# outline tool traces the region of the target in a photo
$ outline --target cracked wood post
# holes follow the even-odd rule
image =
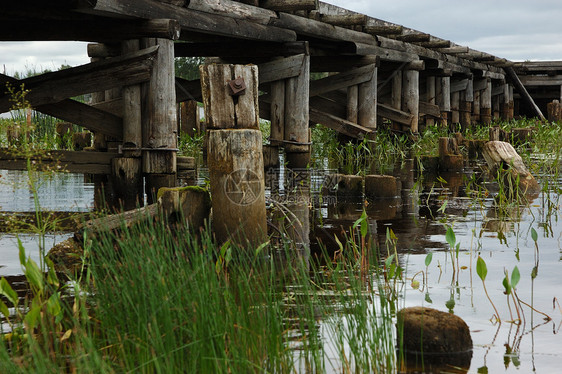
[[[141,150],[142,144],[142,131],[141,88],[140,84],[122,87],[123,115],[123,157],[112,159],[112,181],[116,196],[117,208],[121,208],[126,211],[131,210],[143,205],[143,184]],[[140,40],[130,40],[122,42],[122,55],[140,50]]]
[[[142,137],[143,148],[142,157],[143,171],[145,175],[146,191],[149,203],[155,202],[158,189],[162,187],[174,187],[176,183],[177,131],[177,114],[174,67],[174,48],[172,40],[157,38],[147,38],[140,41],[144,48],[158,45],[158,53],[154,63],[150,81],[144,85],[142,92],[143,96]]]
[[[403,111],[413,115],[413,116],[410,128],[411,132],[415,134],[418,132],[419,109],[419,71],[415,70],[405,70],[403,73],[403,90],[402,95],[403,99],[402,104]]]
[[[395,109],[402,110],[402,71],[398,71],[392,78],[391,101],[391,107]],[[393,121],[393,128],[401,130],[401,124],[397,123],[398,122]]]
[[[484,124],[490,124],[492,120],[492,83],[490,79],[487,79],[486,85],[485,89],[481,91],[480,100],[481,100],[480,105],[481,110],[480,113],[481,122]]]
[[[426,85],[426,101],[430,104],[436,104],[436,77],[432,76],[428,76],[426,80],[427,84]],[[433,117],[427,116],[426,117],[425,122],[426,126],[433,126],[435,122]]]
[[[305,168],[308,164],[310,160],[310,150],[309,111],[310,55],[304,56],[302,65],[298,76],[287,79],[285,87],[285,108],[284,145],[286,156],[287,166],[290,168]]]
[[[208,132],[208,143],[207,162],[209,170],[213,217],[212,227],[214,234],[219,242],[230,240],[241,246],[249,249],[254,248],[267,240],[264,168],[262,145],[262,135],[259,129],[258,86],[258,67],[254,66],[213,64],[200,66],[203,101]],[[242,94],[237,95],[234,89],[239,90],[242,84],[246,87]]]
[[[446,76],[444,77],[439,77],[436,86],[437,105],[440,107],[441,114],[441,118],[442,126],[447,126],[449,121],[451,106],[450,81],[450,77]]]
[[[469,128],[471,124],[472,120],[472,103],[474,100],[473,83],[473,79],[471,76],[468,80],[467,88],[463,91],[460,92],[460,100],[459,107],[460,123],[463,130]]]
[[[358,102],[357,123],[362,126],[374,130],[377,126],[377,74],[378,70],[376,66],[374,66],[370,80],[358,85]]]

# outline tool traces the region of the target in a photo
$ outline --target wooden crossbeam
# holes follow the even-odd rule
[[[122,119],[120,117],[99,109],[90,106],[71,99],[67,99],[56,103],[42,105],[35,108],[39,112],[61,119],[68,122],[77,124],[95,132],[99,132],[113,137],[119,140],[122,139],[123,131]],[[9,83],[13,85],[18,85],[20,81],[14,78],[0,74],[0,84],[4,84]]]
[[[429,103],[424,101],[420,101],[419,104],[419,111],[420,115],[428,115],[433,117],[438,118],[441,116],[441,112],[439,106],[434,104]]]
[[[25,97],[32,107],[55,103],[70,97],[143,82],[149,80],[151,69],[158,47],[152,47],[141,51],[72,68],[28,78],[20,81],[20,87],[15,87],[16,91],[20,91],[22,86],[28,91]],[[9,111],[13,104],[11,94],[4,90],[4,95],[0,97],[0,113]]]
[[[372,132],[373,130],[367,128],[346,120],[321,111],[311,107],[309,113],[310,117],[310,121],[314,123],[319,123],[340,133],[354,138],[362,138],[366,135]]]
[[[4,41],[48,41],[52,40],[71,41],[100,41],[104,42],[117,41],[147,37],[153,37],[177,40],[180,36],[180,25],[178,21],[169,19],[135,20],[101,19],[76,20],[70,19],[64,21],[64,27],[58,22],[48,19],[15,19],[0,22],[0,39]]]
[[[411,125],[414,118],[413,115],[394,108],[386,104],[378,103],[377,106],[378,115],[384,118],[409,126]]]
[[[314,10],[318,9],[318,0],[260,0],[260,6],[267,9],[286,12],[303,10],[308,11]]]
[[[376,67],[376,64],[372,64],[351,70],[351,71],[344,72],[318,80],[312,81],[310,83],[310,96],[316,96],[328,92],[333,91],[355,85],[366,82],[371,80],[373,75],[373,71]]]
[[[375,25],[373,26],[369,25],[363,27],[363,31],[366,33],[373,35],[386,35],[384,36],[393,35],[398,35],[402,34],[403,30],[403,26],[397,25]]]
[[[303,65],[305,62],[305,54],[298,55],[276,60],[258,65],[259,83],[262,84],[269,83],[275,81],[291,78],[299,75]]]
[[[247,59],[254,58],[269,58],[281,56],[289,56],[301,54],[309,54],[308,42],[288,42],[284,43],[274,42],[259,42],[240,41],[236,42],[221,42],[199,43],[175,43],[174,46],[175,57],[213,57],[215,56],[225,58],[243,58]]]

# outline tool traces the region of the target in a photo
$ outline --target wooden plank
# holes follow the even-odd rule
[[[427,42],[420,42],[419,45],[425,48],[434,49],[441,49],[450,47],[451,43],[451,41],[447,40],[431,40]]]
[[[453,46],[445,48],[440,48],[439,47],[438,52],[445,54],[455,54],[468,53],[469,49],[469,47],[454,45],[456,46]]]
[[[272,10],[264,9],[267,7],[258,7],[249,5],[242,2],[227,0],[189,0],[187,8],[192,10],[220,16],[227,16],[238,19],[263,24],[267,24],[271,17],[276,17],[276,13]]]
[[[271,95],[270,112],[270,120],[271,124],[270,131],[270,141],[272,145],[276,145],[278,142],[283,140],[284,136],[285,110],[285,82],[281,80],[271,83],[270,91]]]
[[[435,118],[439,118],[441,114],[439,106],[428,102],[423,101],[419,101],[419,111],[420,115],[429,115],[435,117]]]
[[[121,55],[121,45],[118,43],[89,43],[87,46],[88,57],[94,58],[98,58],[115,57]]]
[[[303,10],[308,11],[314,10],[318,9],[318,0],[260,0],[260,6],[264,8],[276,11],[280,11],[287,12]]]
[[[97,0],[95,7],[87,12],[92,14],[150,19],[157,18],[166,18],[179,20],[183,32],[193,31],[243,39],[272,41],[279,42],[296,40],[296,35],[294,31],[283,29],[275,26],[260,24],[246,20],[242,15],[237,18],[233,18],[236,12],[213,14],[185,8],[181,8],[168,4],[160,3],[149,0]]]
[[[129,20],[107,19],[78,20],[70,19],[64,21],[64,28],[59,23],[49,19],[29,19],[21,20],[9,20],[0,22],[0,40],[7,41],[50,41],[54,40],[61,41],[97,41],[106,42],[145,37],[158,37],[176,40],[180,38],[180,25],[177,20],[171,19]]]
[[[309,37],[317,38],[322,40],[343,41],[349,41],[368,44],[375,44],[376,42],[375,38],[371,35],[356,31],[347,29],[340,27],[331,25],[318,21],[280,12],[279,18],[271,18],[270,25],[295,31],[297,34]]]
[[[550,76],[538,76],[528,75],[519,77],[519,79],[523,85],[528,86],[557,86],[562,84],[562,75]]]
[[[365,25],[367,20],[367,16],[362,14],[352,14],[338,15],[320,14],[320,21],[333,25],[338,26],[348,26]]]
[[[396,39],[401,41],[410,43],[415,42],[429,42],[431,37],[430,34],[424,33],[411,33],[407,34],[397,35]]]
[[[402,34],[404,28],[400,25],[370,25],[368,26],[364,26],[363,28],[363,32],[373,35],[398,35]]]
[[[175,57],[213,57],[218,56],[222,58],[271,58],[281,56],[290,56],[302,54],[309,54],[308,42],[302,42],[304,41],[280,43],[277,42],[235,41],[229,42],[219,42],[175,43],[174,47],[175,51]]]
[[[309,142],[309,103],[310,61],[310,56],[305,56],[299,75],[295,77],[287,79],[285,89],[285,115],[284,140],[301,144],[285,144],[285,152],[308,153],[310,149]],[[307,165],[304,164],[296,167],[303,167]]]
[[[377,108],[378,112],[378,116],[409,126],[411,126],[414,117],[413,115],[391,107],[385,104],[378,103]]]
[[[376,68],[376,64],[364,66],[347,72],[344,72],[321,79],[310,82],[310,96],[320,95],[324,93],[340,89],[370,81],[373,76],[373,72]]]
[[[303,64],[305,63],[306,54],[301,54],[293,56],[275,60],[258,65],[259,79],[259,83],[263,84],[279,80],[287,79],[296,76],[301,72]]]
[[[468,86],[469,80],[470,79],[463,79],[463,80],[451,82],[451,85],[450,92],[453,93],[466,90]]]
[[[379,65],[380,57],[371,55],[369,56],[329,56],[329,59],[325,56],[311,56],[311,71],[316,72],[338,72],[350,70],[359,67],[372,64],[376,64]]]
[[[359,84],[358,101],[358,117],[357,115],[358,123],[362,126],[374,130],[377,126],[377,75],[378,71],[376,66],[373,66],[370,74],[371,78]]]
[[[55,72],[47,73],[22,80],[18,83],[30,91],[26,95],[26,100],[33,106],[55,103],[70,97],[105,89],[143,82],[150,78],[150,71],[158,48],[148,48],[148,49],[122,56],[113,58]],[[11,95],[5,94],[0,99],[0,113],[9,111],[12,105],[11,100]]]
[[[366,135],[372,132],[372,130],[338,117],[320,111],[314,108],[310,108],[310,122],[321,124],[338,132],[351,137],[356,138],[362,138]]]
[[[236,119],[236,127],[249,129],[254,128],[258,128],[259,121],[258,96],[258,67],[254,65],[250,66],[234,65],[232,69],[233,69],[232,77],[236,79],[240,77],[243,79],[247,88],[244,95],[239,96],[237,101],[234,106]],[[256,89],[251,89],[253,87]]]

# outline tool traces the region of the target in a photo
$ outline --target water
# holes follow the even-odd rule
[[[397,247],[400,264],[405,270],[406,278],[399,303],[403,307],[423,305],[445,311],[454,304],[452,311],[465,320],[469,326],[474,344],[473,356],[469,372],[508,372],[533,372],[544,373],[557,372],[562,356],[562,312],[556,301],[562,300],[559,275],[562,270],[562,228],[559,196],[554,192],[538,195],[528,205],[508,210],[503,218],[497,218],[492,196],[483,196],[477,201],[467,194],[462,174],[442,174],[445,183],[428,176],[423,183],[416,183],[411,172],[402,182],[401,198],[375,202],[368,205],[369,225],[379,244],[384,248],[387,230],[391,228],[398,238]],[[87,211],[93,208],[93,184],[85,183],[82,175],[58,174],[50,177],[37,173],[40,182],[37,192],[41,207],[46,210],[69,211]],[[364,206],[362,201],[334,206],[326,204],[332,200],[324,199],[321,205],[315,203],[312,211],[308,212],[311,223],[313,253],[319,240],[328,247],[334,244],[334,235],[341,236],[342,228],[349,228],[360,216]],[[0,171],[0,206],[2,211],[23,212],[35,210],[34,199],[27,186],[26,172]],[[518,325],[508,322],[511,318],[517,318],[513,301],[510,313],[502,284],[505,270],[512,272],[515,265],[522,275],[516,291],[520,299],[553,318],[547,323],[540,314],[523,305],[524,323]],[[21,274],[15,234],[0,234],[0,276]],[[488,270],[486,286],[503,322],[499,325],[492,317],[495,311],[487,298],[481,281],[476,272],[476,261],[479,255],[485,260]],[[447,226],[453,227],[460,249],[458,257],[458,268],[454,269],[445,235]],[[40,254],[37,237],[31,234],[19,234],[28,254],[38,262]],[[53,233],[46,236],[46,249],[65,239],[72,233]],[[314,176],[312,183],[313,190],[317,191],[321,176]],[[531,236],[532,228],[538,233],[538,251]],[[426,255],[433,252],[432,262],[426,270]],[[420,282],[419,289],[412,288],[411,283],[413,276]],[[538,276],[532,282],[531,273],[534,267],[538,268]],[[489,188],[494,184],[484,180]],[[549,201],[554,204],[549,212]]]

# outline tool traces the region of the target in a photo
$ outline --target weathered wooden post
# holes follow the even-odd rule
[[[358,85],[358,104],[357,123],[362,126],[371,129],[376,129],[377,125],[377,84],[378,68],[374,65],[373,68],[371,79]]]
[[[444,76],[439,78],[436,87],[437,104],[439,105],[441,113],[441,120],[443,126],[447,126],[449,121],[449,114],[451,110],[451,104],[450,81],[450,76]]]
[[[142,40],[143,47],[148,47],[156,45],[159,47],[157,56],[154,62],[150,81],[143,90],[144,102],[142,124],[143,136],[142,140],[143,150],[142,165],[146,180],[146,191],[149,203],[154,202],[157,191],[162,187],[172,187],[176,185],[177,124],[177,115],[174,64],[174,48],[172,40],[148,38]]]
[[[418,132],[419,110],[419,71],[415,70],[405,70],[403,76],[403,90],[402,94],[403,98],[402,107],[404,111],[413,115],[411,126],[411,130],[414,134]]]
[[[391,101],[391,106],[396,109],[402,110],[402,93],[403,85],[402,83],[403,79],[402,74],[402,70],[395,73],[392,78]],[[399,130],[401,129],[401,125],[396,122],[393,122],[395,128]]]
[[[285,80],[279,80],[271,83],[270,88],[271,95],[270,114],[270,131],[271,147],[274,147],[271,152],[279,157],[279,148],[283,145],[282,142],[284,138],[285,116]]]
[[[192,137],[195,135],[200,133],[200,128],[198,110],[198,103],[194,100],[190,100],[185,102],[180,103],[179,130],[180,135],[186,134]]]
[[[451,93],[451,121],[453,125],[456,124],[460,123],[460,92],[456,91]]]
[[[491,123],[492,117],[492,83],[490,79],[487,79],[485,88],[482,91],[480,98],[481,99],[480,106],[481,110],[480,115],[482,123],[487,124]]]
[[[426,80],[426,101],[430,104],[436,105],[436,77],[432,76],[428,76]],[[426,120],[425,122],[427,126],[431,126],[434,125],[434,118],[427,116]]]
[[[142,138],[142,134],[141,85],[137,85],[127,86],[122,88],[123,111],[123,142],[122,147],[123,157],[112,159],[112,181],[115,192],[121,206],[125,210],[130,210],[143,205],[143,183],[141,154]],[[139,40],[130,40],[122,42],[122,54],[138,51],[140,46]]]
[[[209,133],[207,162],[209,168],[213,215],[213,231],[219,241],[224,242],[230,239],[241,245],[258,245],[264,242],[267,236],[264,169],[262,147],[262,135],[259,129],[258,88],[258,66],[226,65],[211,64],[200,66],[203,98],[207,128]]]
[[[459,106],[460,122],[462,129],[466,129],[471,126],[472,118],[472,104],[474,100],[473,81],[472,77],[469,77],[466,89],[460,92],[460,102]]]
[[[310,158],[309,108],[310,55],[305,55],[298,75],[294,77],[287,79],[285,85],[285,101],[284,146],[288,168],[304,168],[308,165]]]

